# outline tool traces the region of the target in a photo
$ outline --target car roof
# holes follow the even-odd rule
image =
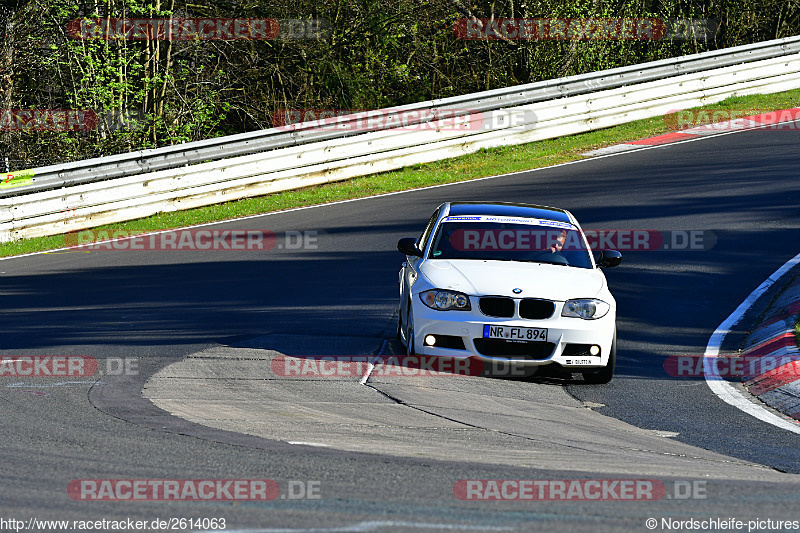
[[[567,211],[560,209],[544,206],[529,204],[497,202],[454,202],[450,204],[449,215],[482,215],[495,216],[526,217],[544,219],[571,223],[572,219]]]

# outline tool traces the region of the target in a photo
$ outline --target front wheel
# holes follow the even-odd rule
[[[398,308],[398,316],[396,324],[396,339],[402,341],[402,325],[401,308]]]
[[[616,361],[616,329],[614,332],[611,349],[608,362],[604,367],[600,369],[582,372],[585,384],[608,384],[612,379],[614,374]]]
[[[407,355],[415,355],[414,336],[414,332],[413,317],[410,304],[409,304],[406,321],[406,351]]]

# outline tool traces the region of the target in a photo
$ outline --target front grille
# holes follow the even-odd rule
[[[532,299],[523,299],[520,303],[519,313],[521,318],[530,319],[546,319],[552,316],[555,310],[555,306],[554,302],[548,300]]]
[[[553,352],[555,344],[548,342],[519,342],[509,341],[502,339],[495,339],[475,338],[474,343],[477,351],[481,354],[487,356],[507,357],[517,359],[522,359],[541,360],[549,358]]]
[[[513,317],[515,305],[513,299],[505,297],[481,297],[479,303],[479,305],[482,313],[488,316],[499,317],[504,318]]]
[[[562,352],[562,356],[571,357],[600,357],[601,353],[595,356],[591,354],[589,350],[592,345],[590,344],[566,344]]]

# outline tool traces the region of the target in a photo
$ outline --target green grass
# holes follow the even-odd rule
[[[132,221],[102,226],[96,229],[112,231],[121,230],[131,234],[179,227],[348,199],[460,181],[544,167],[585,158],[580,154],[605,146],[644,138],[671,131],[669,124],[675,124],[661,116],[596,131],[521,145],[484,150],[470,155],[324,185],[289,191],[183,211],[160,214]],[[769,95],[758,95],[730,98],[720,103],[702,107],[708,110],[746,110],[751,114],[800,106],[800,89]],[[65,247],[64,235],[55,236],[26,239],[0,244],[0,257]]]
[[[795,329],[796,343],[800,348],[800,315],[798,315],[798,317],[795,323]]]

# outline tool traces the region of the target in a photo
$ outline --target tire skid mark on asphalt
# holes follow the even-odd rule
[[[473,424],[469,422],[440,414],[408,403],[366,382],[369,377],[370,369],[360,383],[374,390],[388,399],[398,404],[447,421],[463,425],[469,428],[483,431],[487,431],[512,437],[526,439],[535,442],[542,440],[526,435]],[[623,447],[632,452],[637,452],[650,453],[668,456],[686,458],[688,459],[709,460],[700,456],[693,456],[685,454],[641,448],[629,447]],[[561,442],[561,445],[578,451],[591,452],[591,448],[586,448],[566,442]],[[655,435],[664,438],[675,437],[679,433],[653,430]],[[389,340],[385,339],[383,344],[376,357],[376,360],[382,356]],[[724,459],[717,461],[723,464],[748,464],[737,461]]]

